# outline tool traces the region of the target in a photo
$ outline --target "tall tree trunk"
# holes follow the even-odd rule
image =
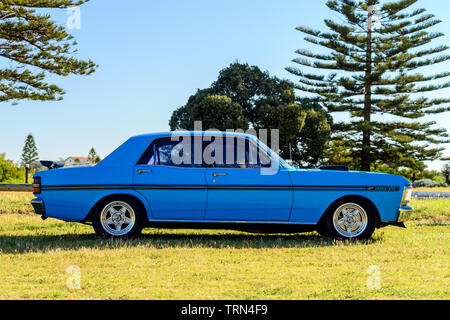
[[[368,17],[369,21],[367,34],[368,36],[366,50],[366,69],[365,73],[366,77],[365,89],[364,106],[363,116],[364,118],[363,141],[361,160],[361,169],[364,171],[370,171],[370,167],[371,135],[371,129],[367,127],[370,125],[371,117],[371,87],[372,85],[370,77],[372,73],[372,30],[373,10],[369,10]]]

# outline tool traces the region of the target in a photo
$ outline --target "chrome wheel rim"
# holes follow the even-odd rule
[[[362,234],[366,228],[368,221],[368,217],[366,211],[360,206],[354,203],[347,203],[337,208],[333,216],[333,224],[336,231],[342,236],[349,238],[353,238],[358,236]]]
[[[136,219],[135,217],[135,213],[132,207],[126,203],[121,201],[115,201],[108,204],[102,211],[100,217],[101,223],[104,230],[111,235],[116,236],[121,236],[125,235],[132,229],[135,224]]]

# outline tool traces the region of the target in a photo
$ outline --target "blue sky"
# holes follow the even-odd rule
[[[116,0],[92,0],[81,7],[81,29],[71,31],[78,42],[78,58],[92,58],[99,66],[98,71],[88,77],[72,76],[65,78],[51,78],[68,92],[61,102],[21,102],[17,107],[6,104],[0,105],[0,152],[6,152],[7,157],[18,162],[26,135],[30,132],[35,136],[40,158],[56,160],[60,157],[77,156],[86,156],[92,145],[103,158],[129,137],[140,133],[169,130],[168,121],[173,110],[184,104],[189,96],[199,88],[208,87],[217,77],[218,71],[236,60],[258,66],[281,78],[297,80],[283,68],[294,65],[290,62],[295,56],[294,50],[307,46],[295,27],[302,25],[324,30],[323,18],[339,19],[325,5],[326,1],[286,0],[229,0],[225,1],[203,0],[137,0],[125,2]],[[420,0],[418,6],[425,7],[443,21],[437,29],[447,34],[434,44],[448,44],[450,35],[450,2],[446,0]],[[450,112],[426,119],[437,121],[439,127],[445,127],[450,133]],[[54,13],[54,19],[65,26],[69,14],[64,11]],[[430,71],[450,70],[450,63],[444,63]],[[450,96],[450,90],[446,89],[434,94],[438,96]],[[441,164],[437,161],[429,167],[439,169]],[[450,156],[450,146],[447,145],[446,156]]]

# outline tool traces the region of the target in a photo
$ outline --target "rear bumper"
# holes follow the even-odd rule
[[[32,200],[31,199],[31,204],[33,207],[35,211],[35,213],[40,215],[45,216],[45,208],[43,200],[37,198]]]

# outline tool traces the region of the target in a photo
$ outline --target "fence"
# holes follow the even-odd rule
[[[33,187],[32,184],[0,184],[0,191],[4,191],[21,192],[31,192],[33,191]]]

